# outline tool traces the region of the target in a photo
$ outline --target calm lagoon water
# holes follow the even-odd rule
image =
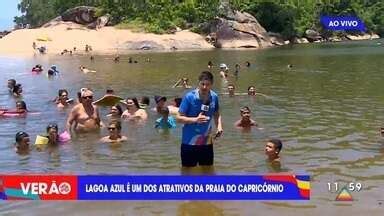
[[[232,72],[236,63],[243,64],[237,81],[232,76],[229,81],[236,85],[237,92],[246,92],[248,85],[255,85],[258,91],[269,96],[252,98],[246,96],[230,97],[223,95],[219,98],[224,125],[224,135],[215,146],[215,169],[217,174],[259,174],[275,171],[265,162],[264,147],[267,138],[276,137],[283,139],[284,146],[281,154],[283,170],[300,174],[305,173],[312,175],[311,200],[307,202],[255,202],[251,201],[215,202],[70,202],[0,202],[0,211],[4,215],[87,215],[91,214],[100,215],[257,215],[257,213],[272,215],[332,215],[341,210],[349,215],[381,215],[384,211],[384,142],[379,133],[379,128],[384,125],[384,53],[383,40],[302,45],[262,50],[222,50],[193,52],[141,53],[121,57],[120,63],[114,63],[111,56],[96,56],[92,63],[87,56],[35,56],[30,58],[20,57],[0,56],[0,82],[4,84],[0,94],[0,107],[14,107],[15,101],[8,93],[6,86],[7,79],[12,78],[23,84],[25,100],[29,109],[41,113],[23,118],[0,118],[0,173],[18,173],[23,172],[46,173],[102,174],[178,174],[180,170],[179,150],[180,146],[181,126],[167,134],[157,132],[153,126],[157,115],[149,110],[149,121],[143,127],[123,122],[123,134],[129,137],[129,141],[120,145],[99,144],[98,139],[108,133],[104,129],[98,134],[79,135],[72,141],[55,149],[48,149],[42,152],[34,151],[26,156],[18,156],[13,149],[14,135],[19,130],[27,131],[33,139],[38,134],[43,133],[48,122],[57,122],[60,130],[64,128],[68,110],[60,111],[49,101],[56,96],[58,89],[67,88],[73,98],[80,87],[92,87],[97,98],[103,95],[107,87],[112,87],[121,97],[149,95],[154,106],[153,95],[166,95],[169,99],[183,95],[184,90],[170,88],[177,79],[186,76],[196,85],[198,74],[205,69],[209,59],[216,64],[214,91],[224,94],[226,85],[218,76],[218,63],[226,63]],[[336,193],[327,192],[327,183],[336,181],[342,185],[348,182],[360,182],[363,186],[362,191],[352,193],[355,201],[351,203],[335,202]],[[234,128],[233,124],[239,117],[239,108],[246,105],[251,108],[253,117],[262,129],[244,133]],[[61,74],[53,80],[44,75],[34,75],[29,72],[35,64],[42,64],[45,69],[56,63]],[[77,69],[81,65],[97,70],[97,74],[83,74]],[[106,108],[101,108],[103,121],[108,123]],[[128,56],[138,60],[139,64],[128,64]],[[253,63],[249,69],[244,66],[245,60]],[[288,69],[287,64],[292,64],[294,68]],[[151,62],[145,62],[145,58],[150,58]]]

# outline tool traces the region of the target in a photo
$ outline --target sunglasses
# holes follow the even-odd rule
[[[108,127],[108,130],[112,130],[112,131],[117,129],[115,128],[117,127]]]
[[[81,98],[85,99],[89,99],[89,100],[93,99],[93,96],[85,96]]]
[[[69,95],[65,94],[60,95],[63,97],[67,97]]]

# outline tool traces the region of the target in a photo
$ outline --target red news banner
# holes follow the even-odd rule
[[[7,175],[3,176],[0,176],[0,199],[15,200],[77,200],[77,176],[69,176],[61,175],[63,176],[46,175],[48,176],[40,175]]]

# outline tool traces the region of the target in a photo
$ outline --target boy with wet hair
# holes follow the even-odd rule
[[[240,128],[246,128],[248,129],[252,127],[253,126],[257,126],[257,123],[253,120],[250,117],[251,110],[250,109],[248,106],[245,106],[240,109],[240,111],[241,119],[235,122],[235,127]]]
[[[272,162],[280,162],[280,158],[279,154],[283,146],[281,140],[277,139],[269,139],[265,147],[265,153],[267,156],[269,161]]]
[[[20,154],[27,153],[29,152],[30,140],[29,136],[26,132],[22,131],[19,131],[15,136],[15,149],[16,153]]]

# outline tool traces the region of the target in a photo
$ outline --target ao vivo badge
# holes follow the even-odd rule
[[[330,30],[352,30],[364,32],[366,28],[362,20],[355,16],[321,16],[320,20],[324,28]]]
[[[37,176],[33,175],[14,175],[10,176],[2,176],[3,186],[4,192],[7,200],[49,200],[77,200],[77,176],[68,176],[60,175],[62,176],[52,175],[41,175]]]

